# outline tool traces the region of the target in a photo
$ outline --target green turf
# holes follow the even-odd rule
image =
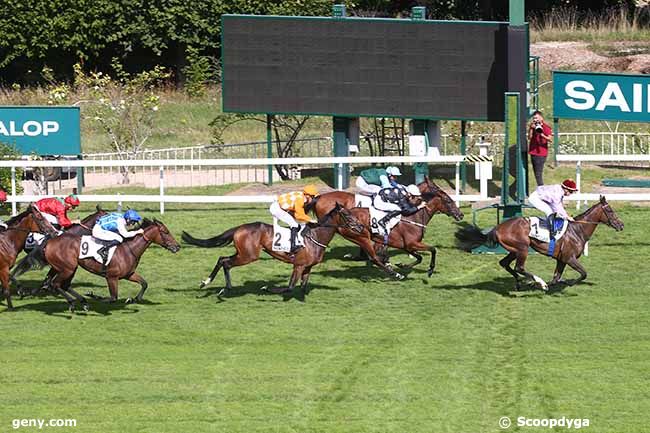
[[[422,265],[402,282],[389,281],[377,270],[343,259],[343,254],[354,250],[344,241],[336,237],[324,263],[312,272],[312,290],[303,303],[258,291],[263,284],[282,285],[289,279],[290,267],[266,257],[256,263],[231,271],[236,289],[224,302],[198,288],[199,281],[207,276],[219,255],[231,254],[231,247],[207,250],[184,245],[176,256],[156,246],[144,255],[139,271],[151,283],[143,305],[109,305],[92,302],[92,313],[70,315],[62,298],[14,299],[15,312],[0,311],[0,327],[3,337],[1,381],[0,431],[10,431],[13,418],[75,418],[76,429],[52,428],[48,431],[113,432],[499,432],[498,419],[503,416],[590,418],[589,432],[647,432],[650,395],[650,333],[647,259],[646,209],[613,204],[627,225],[621,234],[603,226],[597,230],[584,264],[590,274],[586,283],[549,296],[537,291],[511,293],[512,281],[492,256],[474,256],[453,249],[453,225],[449,217],[435,216],[425,239],[439,246],[437,272],[429,280]],[[212,236],[235,224],[269,218],[262,206],[223,206],[194,211],[169,209],[163,219],[178,239],[183,228],[197,236]],[[80,270],[74,288],[106,293],[103,280]],[[554,266],[548,258],[536,255],[529,257],[529,270],[549,280]],[[133,296],[138,290],[134,283],[122,282],[119,297]],[[42,274],[26,274],[27,284],[35,286]],[[212,287],[220,288],[224,278],[220,273]],[[493,219],[482,215],[482,225]]]

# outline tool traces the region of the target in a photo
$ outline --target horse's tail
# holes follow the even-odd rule
[[[18,262],[12,271],[11,275],[14,279],[31,270],[39,270],[46,266],[47,264],[45,257],[44,247],[45,241],[43,244],[37,245],[24,257]]]
[[[467,224],[463,224],[455,233],[456,243],[457,248],[469,252],[473,249],[483,244],[485,244],[490,247],[495,246],[498,242],[496,238],[496,229],[493,229],[487,233],[485,233],[476,226]]]
[[[233,241],[234,235],[239,226],[230,229],[223,233],[217,236],[211,238],[205,239],[198,239],[193,237],[188,233],[184,231],[182,233],[182,240],[187,243],[201,247],[205,248],[209,248],[220,247],[227,245]]]
[[[304,209],[306,213],[308,213],[312,211],[316,212],[315,209],[316,206],[321,196],[316,196],[308,203],[304,206]]]

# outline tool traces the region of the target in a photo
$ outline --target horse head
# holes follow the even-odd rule
[[[464,214],[460,210],[456,204],[446,192],[436,186],[436,190],[423,193],[423,199],[426,200],[426,208],[429,213],[434,214],[438,212],[444,213],[446,215],[452,217],[456,221],[460,221],[464,218]]]
[[[365,227],[352,215],[351,211],[342,206],[338,201],[332,209],[332,210],[319,221],[319,224],[325,224],[328,220],[332,218],[336,215],[340,219],[341,225],[357,233],[362,233]]]
[[[624,227],[624,223],[618,216],[606,200],[605,196],[600,196],[599,204],[602,209],[599,222],[601,222],[613,228],[617,231],[622,231]]]
[[[153,221],[145,219],[143,225],[146,225],[145,232],[147,239],[174,253],[178,252],[180,250],[180,246],[163,222],[159,221],[155,217]],[[153,229],[146,230],[151,227]]]
[[[31,217],[28,229],[34,232],[39,232],[51,237],[54,237],[58,235],[58,232],[50,223],[45,217],[35,206],[30,204],[27,216]]]

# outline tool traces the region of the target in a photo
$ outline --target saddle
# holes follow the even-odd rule
[[[384,228],[382,226],[379,222],[383,218],[389,213],[378,209],[373,206],[369,207],[370,217],[370,225],[372,234],[377,234],[381,236],[388,236],[393,227],[394,227],[400,222],[402,215],[400,214],[392,218],[385,224],[386,228],[386,232],[384,232]]]
[[[374,194],[370,195],[361,193],[356,193],[355,196],[355,206],[359,208],[371,208],[374,197]]]
[[[550,242],[550,233],[548,220],[544,218],[529,217],[530,230],[529,237],[548,243]],[[565,233],[568,226],[567,220],[557,217],[554,219],[555,227],[555,241],[559,240]]]
[[[79,256],[79,259],[92,258],[98,262],[103,264],[103,260],[98,251],[105,246],[104,242],[93,237],[94,236],[85,235],[81,237]],[[108,258],[106,264],[109,264],[117,247],[117,245],[110,248],[108,252]]]
[[[273,232],[272,251],[279,252],[290,252],[291,248],[291,231],[289,228],[283,227],[278,224],[277,219],[274,218],[273,227]],[[305,225],[301,224],[300,229],[296,238],[296,247],[304,246],[304,239],[302,234],[305,228]]]

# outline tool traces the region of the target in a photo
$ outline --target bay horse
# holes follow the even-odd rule
[[[81,236],[84,235],[91,235],[93,227],[99,218],[107,213],[98,204],[95,212],[89,215],[79,222],[73,224],[64,230],[64,233]],[[16,279],[30,269],[32,263],[40,263],[45,260],[36,260],[31,254],[43,254],[43,249],[33,249],[30,251],[24,251],[28,254],[18,262],[11,274],[11,278],[16,281],[18,293],[22,298],[27,295],[25,289],[19,285]],[[54,270],[50,269],[40,288],[32,290],[29,294],[34,295],[43,290],[49,289],[52,280],[56,274]]]
[[[115,302],[118,298],[118,286],[119,280],[124,279],[141,284],[141,288],[134,299],[128,298],[126,302],[141,302],[148,285],[145,279],[136,272],[141,257],[149,246],[154,243],[174,253],[179,252],[180,246],[163,223],[155,219],[153,221],[145,219],[142,225],[144,233],[123,241],[116,249],[105,273],[102,272],[102,264],[91,258],[79,259],[81,236],[65,233],[52,239],[40,246],[44,251],[44,260],[57,273],[52,282],[52,288],[63,296],[69,304],[70,312],[74,311],[74,299],[69,296],[68,292],[74,296],[81,304],[85,312],[89,309],[86,299],[70,288],[70,283],[79,265],[92,274],[104,276],[108,285],[110,296],[106,298],[102,298],[89,294],[94,298],[109,302]]]
[[[422,257],[418,252],[425,251],[430,251],[431,257],[427,273],[430,278],[435,268],[436,248],[422,242],[427,225],[436,213],[444,213],[459,222],[464,216],[455,203],[443,190],[430,183],[432,190],[424,192],[422,196],[425,206],[410,216],[403,216],[400,221],[391,231],[389,235],[387,246],[402,250],[413,256],[416,260],[412,264],[399,266],[403,269],[409,269],[422,262]],[[404,279],[403,275],[394,271],[386,259],[379,257],[378,252],[385,251],[383,236],[373,233],[371,229],[370,210],[366,208],[355,208],[351,210],[352,214],[364,227],[364,231],[360,233],[354,233],[344,228],[338,228],[339,233],[345,238],[358,245],[367,253],[370,260],[391,275],[399,279]]]
[[[258,260],[262,250],[276,259],[293,265],[293,271],[287,288],[283,292],[293,291],[300,278],[301,282],[300,292],[304,296],[308,283],[312,267],[322,262],[326,248],[340,224],[353,232],[359,232],[364,229],[351,215],[350,211],[345,209],[340,204],[335,204],[334,208],[329,212],[314,225],[308,224],[303,236],[306,244],[293,255],[285,252],[273,251],[272,247],[274,232],[273,225],[260,222],[244,224],[234,227],[217,236],[207,239],[196,239],[183,230],[182,237],[183,241],[190,244],[205,248],[223,247],[233,242],[236,253],[230,256],[220,256],[208,278],[201,282],[200,289],[208,286],[214,279],[220,269],[224,268],[225,286],[217,296],[222,296],[232,289],[230,269],[234,267],[246,265]]]
[[[569,222],[565,234],[556,242],[556,246],[552,256],[556,261],[556,266],[552,280],[547,284],[539,277],[525,270],[524,266],[528,253],[529,246],[541,254],[548,255],[549,244],[529,237],[530,225],[528,218],[520,217],[507,220],[498,225],[487,234],[482,233],[480,229],[474,226],[467,226],[459,229],[456,234],[457,244],[461,249],[468,251],[486,242],[490,245],[499,244],[508,251],[507,255],[499,261],[500,265],[515,278],[517,291],[521,288],[520,275],[532,280],[545,291],[551,286],[561,283],[568,285],[573,285],[583,281],[588,274],[578,259],[582,254],[586,243],[592,236],[598,224],[604,224],[618,231],[623,230],[624,224],[607,202],[603,195],[599,201],[583,213],[575,218],[575,222]],[[581,275],[578,279],[565,281],[560,278],[567,264]],[[516,259],[514,270],[510,265]]]
[[[17,255],[23,250],[28,235],[32,232],[40,232],[48,236],[56,236],[57,232],[54,228],[34,206],[30,205],[25,211],[7,221],[8,228],[0,233],[0,282],[2,283],[3,293],[7,303],[8,310],[13,310],[13,305],[11,300],[10,283],[10,269],[15,263]]]

